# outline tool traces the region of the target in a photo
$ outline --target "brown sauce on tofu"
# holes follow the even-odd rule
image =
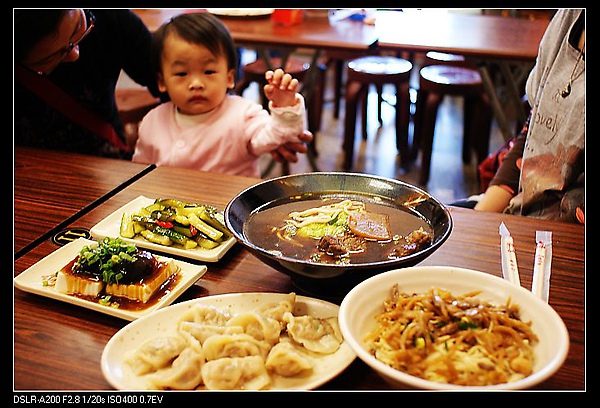
[[[170,293],[177,285],[181,279],[181,273],[175,273],[162,283],[159,287],[146,302],[135,300],[120,296],[111,295],[107,295],[103,289],[98,296],[92,296],[76,293],[68,295],[96,303],[104,304],[108,307],[115,307],[122,310],[133,311],[139,311],[144,310],[158,303],[162,298]],[[74,267],[78,257],[76,257],[62,269],[62,273],[74,275],[81,279],[88,279],[94,282],[99,280],[98,275],[90,274],[77,273]],[[167,263],[159,262],[148,252],[144,251],[139,252],[149,254],[155,262],[144,261],[137,265],[141,268],[142,264],[147,266],[149,264],[153,265],[153,271],[150,273],[144,272],[147,278],[157,275],[161,269],[167,267]],[[137,275],[137,283],[141,284],[145,278]],[[123,284],[127,284],[136,283],[134,281]],[[132,274],[131,277],[135,276],[137,274]]]

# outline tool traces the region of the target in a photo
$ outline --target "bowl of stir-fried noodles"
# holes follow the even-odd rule
[[[553,308],[524,288],[487,273],[461,268],[438,266],[417,266],[385,272],[368,279],[355,286],[343,299],[339,313],[340,328],[345,340],[359,357],[393,387],[407,389],[480,390],[528,389],[552,376],[565,361],[569,347],[569,336],[565,324]]]
[[[448,238],[452,229],[452,221],[449,210],[438,200],[422,189],[399,180],[365,174],[336,172],[314,172],[289,175],[262,181],[241,192],[229,202],[224,211],[226,225],[238,241],[261,261],[292,277],[292,281],[300,292],[340,299],[357,283],[384,271],[416,265],[437,250]]]

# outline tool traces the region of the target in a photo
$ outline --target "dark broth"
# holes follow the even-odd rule
[[[280,239],[275,231],[285,225],[289,213],[336,203],[344,199],[351,199],[365,202],[367,211],[374,213],[387,214],[389,218],[392,235],[405,236],[411,232],[420,228],[433,236],[433,228],[423,217],[407,208],[399,206],[395,203],[375,200],[371,197],[351,196],[327,196],[320,199],[310,199],[280,203],[252,214],[244,224],[244,233],[249,242],[270,252],[278,251],[285,257],[308,261],[315,252],[318,240],[313,238],[297,236],[290,242]],[[364,264],[389,260],[390,251],[399,243],[367,241],[366,251],[351,254],[347,263],[352,264]],[[335,263],[336,259],[328,257],[322,257],[318,263]]]

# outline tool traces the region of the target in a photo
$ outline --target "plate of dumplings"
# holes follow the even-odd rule
[[[110,339],[102,353],[101,366],[104,377],[116,390],[307,390],[317,388],[336,376],[352,363],[356,356],[344,340],[338,325],[338,305],[321,300],[289,293],[254,292],[217,295],[194,299],[172,305],[141,318],[125,326]]]

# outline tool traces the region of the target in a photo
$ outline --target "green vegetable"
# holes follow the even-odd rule
[[[214,228],[222,232],[226,236],[230,233],[226,226],[223,214],[217,211],[216,208],[209,206],[205,206],[204,211],[203,210],[198,217]]]
[[[462,320],[458,322],[458,325],[459,329],[463,330],[470,329],[475,329],[479,327],[477,323],[473,322],[470,320],[466,319],[462,319]]]
[[[158,234],[153,232],[153,231],[147,229],[140,232],[140,234],[147,240],[154,243],[166,246],[170,246],[174,243],[173,242],[168,236]]]
[[[297,234],[301,236],[305,236],[315,238],[321,238],[326,235],[331,235],[335,236],[342,235],[346,228],[345,226],[326,223],[313,223],[303,226],[297,230]]]
[[[184,235],[172,229],[161,227],[157,227],[154,229],[154,233],[165,236],[172,240],[172,241],[184,246],[187,250],[197,246],[197,242],[190,239]]]
[[[123,213],[120,226],[120,236],[124,237],[125,238],[133,238],[135,235],[134,227],[132,218],[129,214],[125,213]]]
[[[188,215],[188,219],[193,226],[200,232],[204,234],[209,238],[214,241],[220,242],[224,236],[223,232],[216,229],[209,225],[205,222],[200,219],[196,214],[192,213]]]
[[[137,247],[124,241],[119,238],[113,238],[107,237],[95,244],[85,246],[81,249],[75,265],[76,268],[82,268],[92,270],[97,269],[100,271],[102,280],[107,283],[118,283],[122,277],[122,273],[118,272],[116,266],[125,263],[132,263],[136,261],[135,253],[137,252]]]
[[[336,212],[329,221],[325,223],[315,222],[308,224],[298,229],[296,233],[301,236],[311,237],[317,239],[321,238],[326,235],[338,236],[343,235],[347,227],[348,214],[344,211]]]
[[[151,204],[141,208],[138,212],[130,215],[123,213],[120,229],[120,236],[127,238],[133,238],[141,236],[151,242],[166,246],[179,245],[186,249],[191,249],[198,246],[207,249],[212,249],[231,237],[230,233],[225,224],[224,215],[213,206],[185,202],[170,198],[158,198]]]

